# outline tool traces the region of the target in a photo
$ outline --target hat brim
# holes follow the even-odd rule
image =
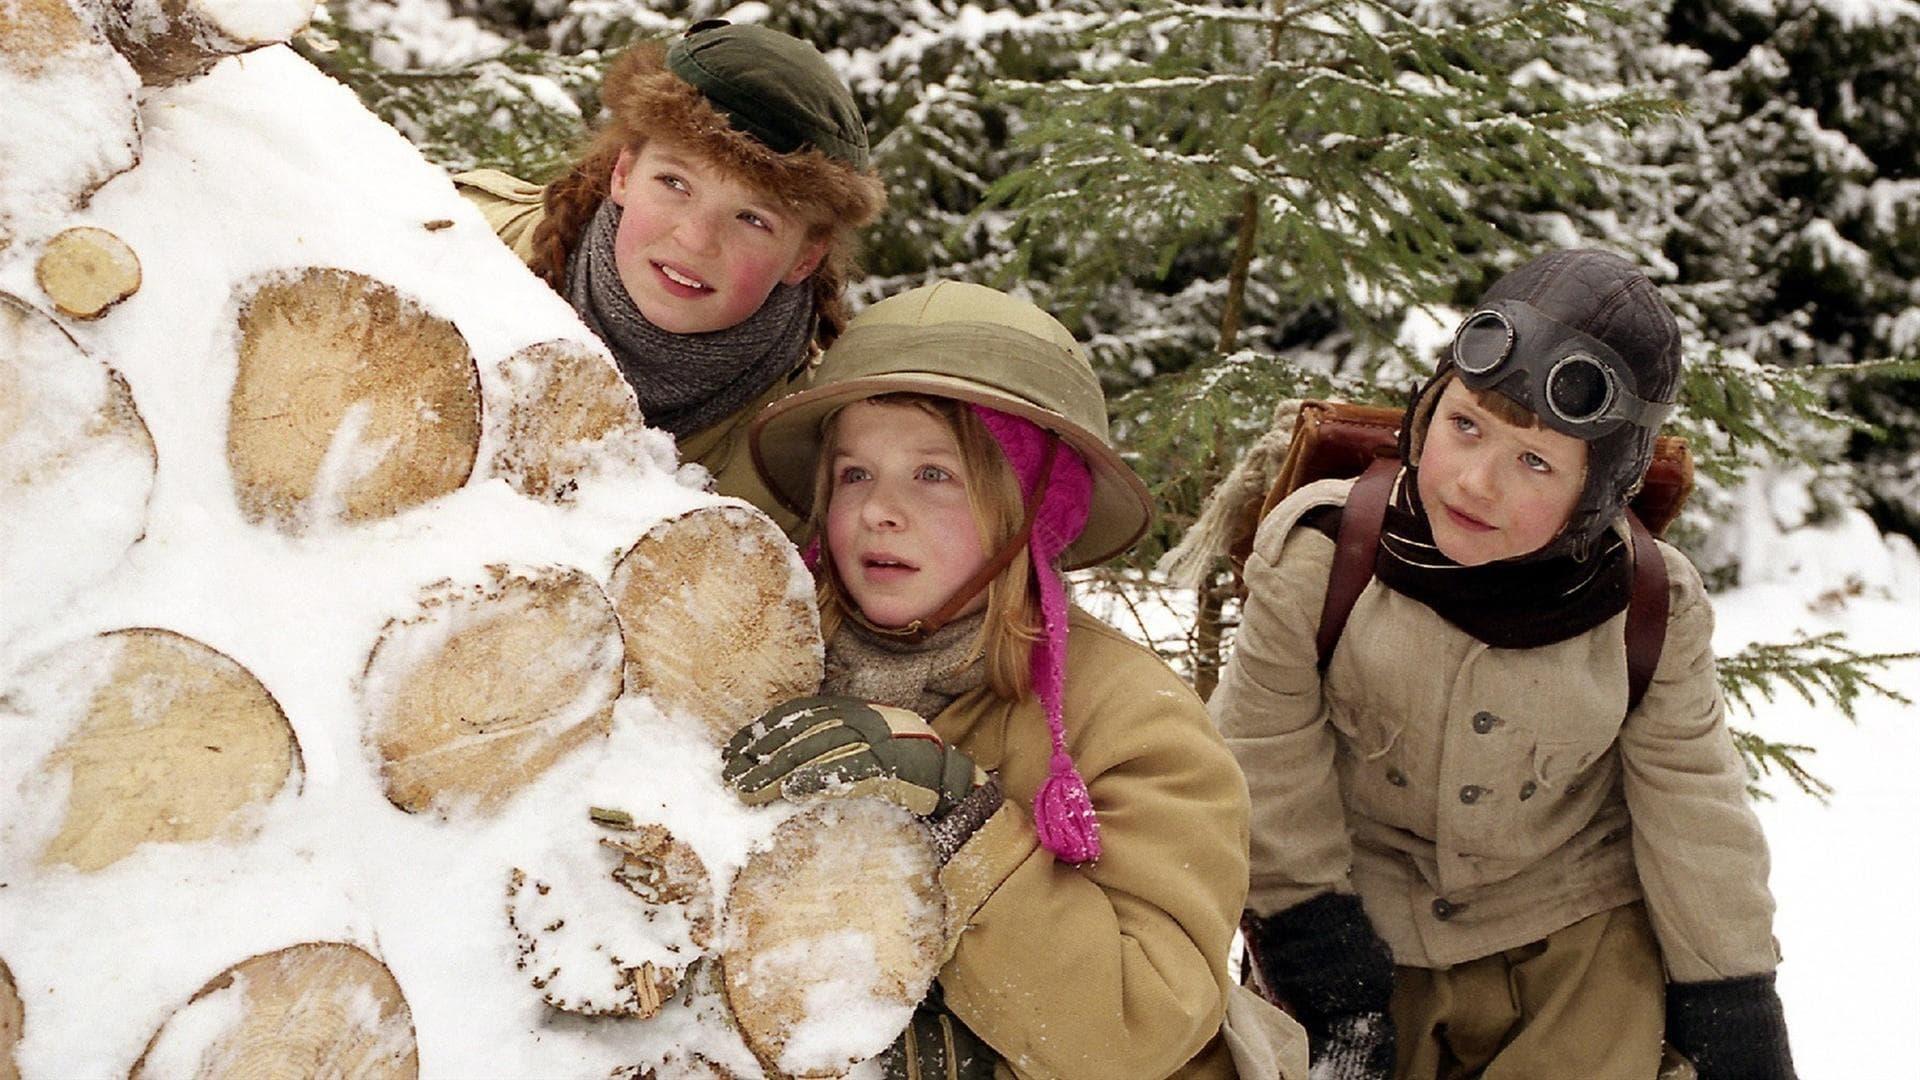
[[[1056,412],[1036,407],[1025,399],[960,378],[929,372],[895,372],[837,382],[781,397],[762,410],[749,429],[749,448],[754,465],[778,501],[804,519],[810,515],[816,464],[824,421],[836,408],[858,400],[888,394],[918,394],[962,400],[1012,414],[1058,434],[1085,460],[1093,478],[1092,500],[1085,529],[1062,553],[1062,567],[1071,570],[1099,564],[1127,550],[1144,534],[1151,521],[1151,498],[1142,480],[1104,441]]]

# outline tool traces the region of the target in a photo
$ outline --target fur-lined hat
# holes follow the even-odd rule
[[[658,46],[634,46],[612,64],[603,83],[602,102],[627,142],[657,137],[685,147],[793,206],[823,206],[834,220],[857,227],[874,219],[884,201],[883,188],[869,164],[866,130],[850,90],[812,45],[769,28],[710,20],[696,24],[662,53]]]

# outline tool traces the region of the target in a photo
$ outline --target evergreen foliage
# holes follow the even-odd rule
[[[1430,365],[1460,308],[1503,271],[1545,246],[1600,245],[1627,254],[1661,283],[1683,325],[1689,366],[1677,428],[1693,445],[1703,481],[1678,537],[1718,584],[1738,580],[1724,518],[1741,478],[1773,461],[1814,463],[1827,505],[1868,505],[1885,526],[1920,532],[1920,140],[1919,9],[1899,3],[1868,11],[1833,0],[1709,0],[1618,5],[1599,0],[1031,0],[984,6],[960,0],[798,0],[736,7],[716,0],[336,0],[299,47],[450,171],[487,165],[539,180],[568,158],[594,108],[601,67],[618,47],[719,15],[762,21],[820,44],[860,99],[891,201],[866,239],[864,303],[939,275],[1008,286],[1061,315],[1087,344],[1110,395],[1116,439],[1152,489],[1160,519],[1128,561],[1084,583],[1135,605],[1171,603],[1199,613],[1162,652],[1205,690],[1232,631],[1225,568],[1191,605],[1147,569],[1186,531],[1206,494],[1287,397],[1397,402]],[[1755,647],[1722,663],[1729,700],[1749,706],[1778,684],[1849,707],[1876,668],[1905,656],[1859,656],[1830,640]],[[1757,778],[1778,772],[1818,794],[1794,746],[1736,733]]]

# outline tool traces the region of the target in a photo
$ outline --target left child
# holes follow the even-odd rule
[[[924,816],[946,861],[940,874],[955,935],[931,996],[888,1061],[888,1077],[1229,1078],[1238,1075],[1231,1043],[1251,1032],[1293,1042],[1304,1073],[1300,1029],[1232,983],[1226,962],[1246,884],[1248,804],[1245,783],[1198,699],[1160,659],[1068,601],[1059,571],[1100,562],[1131,545],[1150,519],[1146,489],[1108,443],[1104,397],[1083,352],[1065,328],[1032,304],[977,285],[942,281],[892,297],[863,312],[827,352],[811,388],[772,404],[753,429],[754,458],[772,489],[810,522],[826,647],[826,696],[787,703],[743,728],[728,747],[724,774],[749,802],[873,788]]]
[[[647,423],[675,435],[681,458],[707,467],[719,492],[744,498],[790,529],[799,523],[761,485],[747,457],[746,424],[773,398],[801,387],[810,363],[847,321],[844,295],[855,231],[878,215],[885,194],[868,160],[867,134],[850,90],[812,45],[768,28],[707,19],[665,48],[653,41],[633,46],[610,65],[600,91],[607,118],[575,161],[554,181],[541,187],[491,169],[459,174],[454,183],[522,259],[568,301],[611,351],[635,392]]]

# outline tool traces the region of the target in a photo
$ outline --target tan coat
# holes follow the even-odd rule
[[[1233,656],[1210,706],[1249,780],[1255,812],[1250,908],[1268,915],[1326,890],[1358,891],[1372,922],[1404,966],[1443,967],[1532,942],[1588,916],[1644,897],[1669,980],[1696,981],[1770,972],[1776,964],[1766,845],[1745,793],[1746,772],[1726,727],[1711,647],[1712,612],[1698,574],[1685,556],[1662,544],[1670,582],[1670,615],[1661,662],[1642,704],[1627,716],[1624,614],[1564,643],[1523,650],[1491,649],[1375,579],[1358,599],[1323,680],[1317,670],[1314,639],[1333,554],[1332,540],[1296,522],[1309,507],[1344,503],[1351,481],[1322,481],[1296,492],[1263,522],[1245,573],[1250,593]]]
[[[1063,709],[1070,753],[1089,786],[1101,825],[1102,857],[1092,865],[1066,866],[1038,845],[1030,814],[1033,795],[1047,775],[1050,747],[1046,718],[1036,698],[1010,704],[984,688],[966,694],[931,721],[941,736],[1000,777],[1008,801],[941,874],[963,929],[940,976],[947,1006],[1007,1059],[1002,1075],[1083,1080],[1156,1080],[1161,1077],[1230,1078],[1236,1075],[1219,1033],[1231,984],[1226,961],[1246,885],[1247,795],[1239,770],[1190,689],[1155,656],[1077,608],[1071,614]]]
[[[811,363],[793,376],[780,380],[727,419],[679,441],[678,450],[682,461],[699,463],[711,472],[717,493],[741,498],[769,515],[791,536],[801,524],[797,517],[778,503],[751,465],[747,435],[748,425],[764,406],[779,397],[806,388],[812,368]],[[533,232],[545,215],[543,203],[544,187],[523,181],[496,170],[477,170],[452,177],[458,191],[478,208],[499,237],[524,261],[531,261]]]

